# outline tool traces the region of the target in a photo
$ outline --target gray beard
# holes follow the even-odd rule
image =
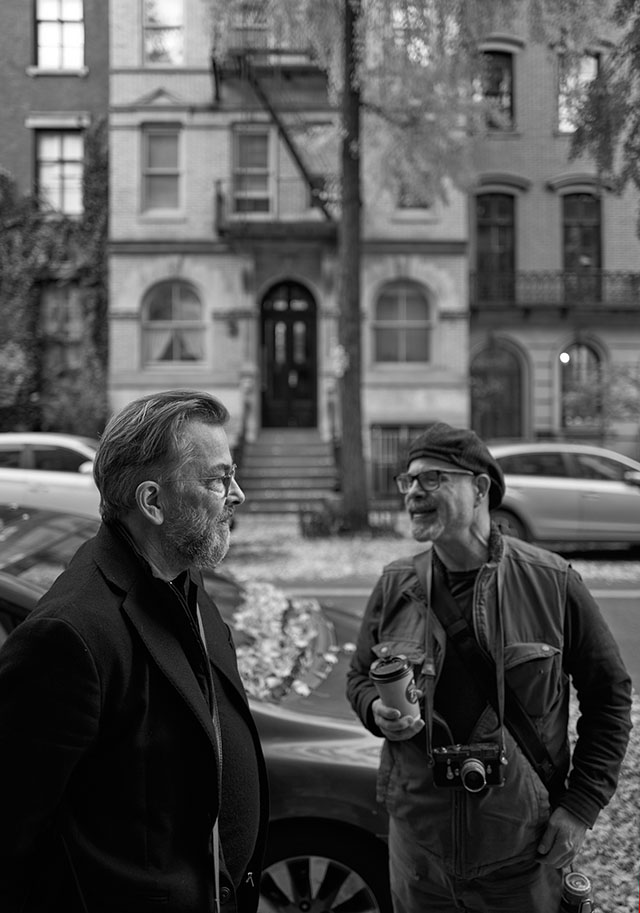
[[[188,568],[215,568],[227,554],[230,543],[230,532],[228,524],[224,519],[225,515],[221,515],[212,524],[204,515],[188,510],[184,510],[172,519],[170,524],[163,532],[163,551],[169,562],[177,566]]]

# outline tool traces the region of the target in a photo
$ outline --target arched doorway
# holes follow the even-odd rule
[[[265,295],[261,307],[262,413],[262,427],[315,427],[317,423],[317,340],[316,303],[309,291],[299,283],[283,282],[275,286]]]
[[[472,427],[482,439],[519,438],[523,437],[522,394],[522,372],[519,360],[514,352],[496,342],[493,342],[475,356],[471,363],[471,409]]]

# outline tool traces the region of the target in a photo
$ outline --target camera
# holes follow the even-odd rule
[[[504,783],[503,767],[506,762],[501,746],[496,742],[463,745],[459,744],[434,749],[434,784],[439,787],[454,788],[463,788],[471,793],[477,793],[486,788],[500,786]]]

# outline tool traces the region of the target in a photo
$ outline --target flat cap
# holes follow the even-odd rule
[[[505,490],[505,481],[501,468],[487,447],[474,431],[466,429],[453,428],[444,422],[434,424],[412,441],[409,448],[407,464],[418,458],[427,458],[441,463],[444,470],[448,466],[470,471],[476,474],[484,473],[490,477],[489,502],[490,510],[498,507],[503,498]]]

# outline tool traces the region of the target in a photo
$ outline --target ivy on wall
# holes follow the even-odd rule
[[[83,215],[77,220],[49,210],[35,195],[21,195],[11,175],[0,169],[0,430],[52,430],[95,435],[103,428],[107,416],[106,373],[108,350],[107,295],[108,167],[107,120],[101,119],[85,132],[85,161],[83,183]],[[60,313],[57,332],[53,332],[46,302],[58,301]],[[70,323],[75,321],[75,332],[70,332]]]

